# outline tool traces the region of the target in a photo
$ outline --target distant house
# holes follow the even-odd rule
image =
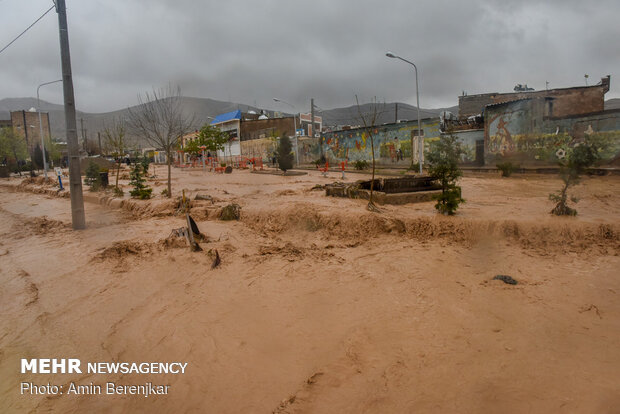
[[[25,139],[29,154],[33,154],[35,147],[41,144],[41,129],[43,132],[43,136],[45,140],[49,140],[51,136],[51,132],[49,120],[49,114],[46,112],[41,112],[41,120],[42,128],[40,128],[39,119],[39,113],[33,108],[28,111],[23,110],[19,111],[11,111],[10,114],[11,118],[10,122],[16,133]]]
[[[222,131],[227,133],[229,137],[229,141],[224,150],[222,151],[218,151],[218,156],[222,157],[229,156],[237,156],[241,155],[240,136],[241,122],[242,114],[240,110],[237,110],[216,116],[211,123],[211,125],[217,127]]]
[[[620,151],[620,110],[604,110],[604,97],[610,87],[610,76],[606,76],[596,85],[571,87],[537,91],[521,91],[513,93],[495,93],[463,96],[459,97],[459,119],[450,125],[457,136],[471,135],[475,141],[476,160],[481,164],[493,165],[500,160],[509,160],[522,165],[546,165],[551,162],[548,155],[550,142],[560,147],[562,139],[578,140],[589,134],[598,133],[607,135],[616,149]],[[613,149],[607,158],[614,158]],[[473,119],[471,123],[464,121]]]
[[[486,106],[523,99],[544,99],[546,116],[552,116],[563,117],[604,111],[604,96],[610,89],[610,76],[605,76],[597,85],[562,88],[534,91],[519,91],[508,93],[490,93],[459,96],[459,117],[464,118],[482,114]]]

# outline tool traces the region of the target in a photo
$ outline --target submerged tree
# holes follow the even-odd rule
[[[276,151],[276,157],[280,168],[284,173],[293,167],[294,156],[292,152],[292,145],[288,136],[283,135],[280,139],[278,147]]]
[[[566,149],[562,148],[558,149],[555,155],[559,159],[558,163],[560,167],[559,175],[564,184],[561,190],[555,193],[549,194],[549,199],[557,204],[550,212],[555,215],[576,215],[578,211],[568,206],[568,189],[580,182],[580,177],[587,169],[595,164],[601,158],[600,154],[606,147],[609,144],[604,140],[592,135],[586,135],[582,142],[576,143]],[[570,199],[575,203],[578,201],[575,196]]]
[[[86,185],[88,185],[91,191],[98,191],[101,186],[101,178],[100,174],[101,170],[99,166],[91,159],[89,162],[85,172],[85,177],[84,181]]]
[[[145,138],[151,145],[164,151],[166,155],[168,175],[167,184],[167,196],[171,197],[172,193],[171,184],[171,166],[173,154],[178,144],[179,139],[190,130],[193,123],[193,118],[187,118],[183,112],[181,91],[179,87],[174,88],[171,84],[167,87],[145,94],[144,99],[138,95],[139,106],[129,109],[129,124],[135,132]]]
[[[215,153],[219,150],[224,150],[226,144],[229,140],[229,134],[216,127],[214,127],[206,123],[200,130],[197,137],[186,144],[184,150],[189,153],[195,155],[202,153],[203,149],[210,152]]]
[[[428,169],[429,175],[437,178],[440,183],[442,192],[435,197],[437,201],[435,207],[441,214],[448,215],[453,215],[456,211],[460,203],[465,201],[461,196],[461,188],[456,185],[458,180],[462,175],[462,171],[458,167],[459,160],[462,153],[462,149],[455,135],[451,133],[441,136],[439,140],[431,143],[430,151],[426,154],[426,159],[429,165]]]
[[[373,197],[374,193],[374,185],[376,168],[375,149],[375,145],[374,141],[375,135],[375,128],[377,124],[379,116],[385,109],[385,104],[379,105],[375,96],[369,106],[369,111],[365,113],[362,112],[357,95],[355,95],[358,114],[358,119],[362,122],[364,131],[370,141],[372,158],[372,175],[370,187],[370,195],[367,209],[374,212],[381,212],[374,203]]]
[[[136,162],[132,171],[130,175],[131,180],[129,184],[133,186],[133,190],[130,191],[130,195],[135,198],[144,199],[149,199],[151,196],[152,190],[149,186],[145,184],[145,180],[143,177],[144,170],[141,163]]]
[[[21,175],[21,171],[20,164],[24,163],[28,155],[27,145],[24,138],[20,135],[15,133],[14,128],[0,128],[0,162],[5,162],[10,169],[17,172]]]
[[[117,169],[115,187],[115,191],[119,190],[118,184],[120,172],[121,162],[127,148],[126,135],[126,127],[123,120],[113,120],[112,125],[104,127],[104,142],[107,150],[111,155],[115,157],[117,164]]]

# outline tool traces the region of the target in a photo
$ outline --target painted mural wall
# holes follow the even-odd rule
[[[482,163],[485,160],[478,160],[476,150],[477,142],[481,142],[484,146],[484,129],[476,129],[474,130],[466,130],[453,132],[456,137],[457,137],[463,151],[461,163],[466,164]],[[482,152],[481,157],[484,157],[484,152]]]
[[[375,159],[379,165],[400,165],[405,166],[410,164],[412,151],[411,136],[417,137],[417,121],[408,121],[403,123],[384,125],[373,128],[372,136],[374,137]],[[360,160],[371,161],[372,157],[370,134],[362,128],[342,131],[336,131],[323,134],[321,138],[324,153],[328,161],[333,164],[346,160],[353,162]],[[431,140],[439,138],[439,118],[422,119],[422,128],[426,148]],[[415,137],[413,148],[415,161],[417,162],[419,150],[419,140]],[[319,153],[314,151],[315,155]]]
[[[495,106],[488,106],[485,115],[485,163],[492,166],[501,161],[509,161],[517,163],[523,166],[547,166],[556,165],[558,158],[557,154],[562,155],[567,146],[576,145],[586,134],[609,143],[603,156],[603,163],[608,163],[618,158],[620,151],[620,111],[607,111],[585,116],[555,118],[543,117],[543,111],[538,102],[533,100],[522,100]]]

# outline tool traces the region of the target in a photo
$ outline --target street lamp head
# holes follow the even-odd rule
[[[277,98],[273,98],[273,99],[275,102],[279,102],[281,101]]]
[[[386,54],[387,57],[393,58],[397,58],[399,56],[394,55],[393,53],[388,51]]]

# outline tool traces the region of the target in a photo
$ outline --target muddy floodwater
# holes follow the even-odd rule
[[[368,212],[365,200],[329,197],[315,186],[341,180],[340,173],[282,176],[237,170],[230,174],[173,169],[173,200],[160,196],[165,186],[165,167],[156,167],[156,177],[147,180],[156,196],[153,200],[129,200],[127,179],[121,177],[126,200],[85,191],[87,229],[71,231],[70,200],[39,180],[23,183],[18,178],[0,181],[0,412],[253,413],[553,413],[612,413],[620,403],[620,176],[586,177],[570,193],[579,198],[577,217],[553,217],[548,195],[562,186],[554,175],[518,175],[503,179],[494,174],[466,175],[461,182],[465,202],[454,217],[437,216],[432,202],[381,206],[381,213]],[[161,372],[22,374],[19,365],[24,358],[76,358],[85,363],[187,363],[183,373]],[[171,236],[171,231],[187,225],[178,200],[183,188],[191,206],[190,212],[206,239],[199,241],[202,251],[191,252],[184,239]],[[22,393],[19,384],[81,386],[94,393]],[[220,221],[221,208],[232,203],[240,205],[241,220]],[[352,182],[361,176],[348,173],[346,180]],[[216,250],[221,262],[212,269]]]

